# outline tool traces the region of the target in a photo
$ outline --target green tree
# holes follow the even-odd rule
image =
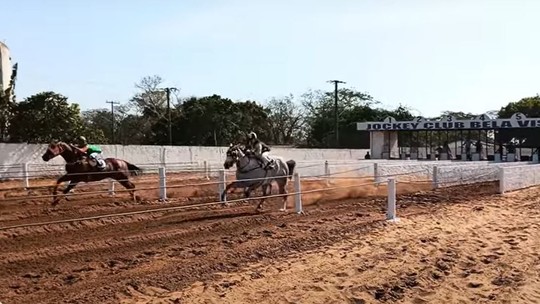
[[[111,115],[110,110],[104,109],[91,109],[93,110],[82,111],[83,126],[90,132],[102,132],[103,136],[102,141],[96,142],[94,143],[108,144],[112,143],[112,126]]]
[[[123,135],[122,142],[131,141],[138,144],[168,144],[168,126],[167,103],[167,95],[163,84],[164,80],[158,75],[143,77],[135,86],[138,91],[130,100],[128,111],[124,112],[125,123],[119,125],[120,131]],[[177,93],[173,91],[171,94],[171,116],[174,116],[174,109],[178,108],[173,101],[178,99]],[[131,107],[135,113],[128,113]]]
[[[497,132],[496,141],[504,144],[508,143],[514,139],[518,140],[520,146],[527,147],[536,148],[540,146],[540,137],[537,130],[534,127],[529,129],[517,129],[501,130]],[[510,118],[513,114],[518,112],[524,114],[528,117],[540,117],[540,96],[538,95],[531,97],[526,97],[516,102],[511,102],[498,111],[498,118]]]
[[[135,86],[138,91],[130,100],[131,104],[135,107],[138,112],[145,116],[157,119],[165,117],[167,101],[166,94],[162,87],[163,80],[158,74],[153,76],[147,76],[142,78]]]
[[[85,127],[80,112],[79,105],[74,103],[70,104],[65,96],[52,92],[43,92],[31,96],[14,106],[13,115],[9,126],[10,141],[18,142],[44,143],[56,139],[70,141],[78,135],[86,135],[90,141],[98,142],[103,140],[103,132],[100,130],[92,130],[89,133]]]
[[[306,111],[307,133],[306,140],[307,146],[318,147],[346,147],[349,145],[342,142],[338,144],[335,141],[335,98],[333,92],[313,91],[309,91],[301,96],[303,105]],[[340,128],[350,129],[355,122],[351,121],[352,117],[345,112],[351,111],[355,108],[365,106],[369,107],[376,103],[369,94],[359,92],[355,90],[346,88],[342,88],[338,90],[338,105],[337,109],[338,115],[338,121]]]
[[[519,112],[524,114],[528,117],[540,117],[540,96],[538,95],[532,97],[526,97],[516,102],[511,102],[505,106],[501,108],[498,112],[498,117],[503,118],[509,118],[515,113]]]
[[[376,101],[368,93],[364,93],[348,88],[343,88],[338,91],[338,106],[339,138],[340,142],[336,145],[335,138],[335,98],[333,92],[309,91],[302,96],[307,115],[306,120],[308,128],[307,135],[307,146],[314,147],[330,147],[353,148],[365,148],[369,147],[369,132],[364,132],[356,130],[356,123],[364,121],[380,121],[389,116],[391,116],[398,120],[409,120],[413,118],[411,111],[406,107],[400,104],[396,109],[388,110],[380,107],[380,103]]]
[[[270,134],[269,131],[268,112],[262,106],[252,101],[236,102],[218,95],[214,95],[200,98],[193,97],[189,98],[175,108],[170,115],[173,117],[173,143],[181,145],[195,145],[218,146],[227,145],[231,142],[237,142],[244,139],[247,132],[252,131],[256,132],[262,140],[267,140]],[[165,144],[167,140],[167,136],[166,119],[162,119],[152,127],[155,135],[155,142],[159,144]]]
[[[266,108],[269,110],[270,136],[268,143],[279,145],[288,145],[301,143],[305,136],[305,125],[304,112],[302,108],[294,102],[294,98],[292,94],[287,96],[279,98],[273,98],[267,103]]]

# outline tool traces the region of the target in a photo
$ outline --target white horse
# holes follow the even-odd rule
[[[226,159],[224,163],[224,168],[228,169],[236,164],[236,178],[237,180],[227,185],[221,196],[224,201],[226,193],[232,189],[239,188],[244,188],[244,194],[247,199],[252,191],[262,185],[263,197],[257,207],[257,211],[261,208],[266,196],[270,194],[272,190],[272,182],[276,180],[279,190],[279,194],[285,194],[283,197],[283,207],[279,211],[285,211],[287,204],[287,192],[286,187],[288,179],[292,179],[292,175],[296,164],[295,160],[289,160],[285,162],[283,158],[279,157],[272,157],[274,160],[274,168],[264,169],[264,165],[252,155],[244,153],[243,145],[234,145],[231,143],[226,155]]]

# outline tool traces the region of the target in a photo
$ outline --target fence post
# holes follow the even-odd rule
[[[324,174],[326,179],[326,184],[329,185],[330,181],[330,170],[328,161],[326,159],[325,164]]]
[[[109,194],[110,196],[114,196],[115,194],[115,181],[112,179],[110,179],[109,188]]]
[[[303,213],[302,203],[301,188],[301,183],[300,176],[298,172],[293,173],[294,182],[295,196],[294,195],[295,207],[295,211],[298,215]]]
[[[395,222],[399,220],[396,215],[396,185],[395,178],[388,178],[388,186],[387,184],[388,194],[387,211],[386,218],[388,221],[392,221]]]
[[[166,157],[166,148],[164,147],[162,147],[160,153],[161,151],[160,159],[161,165],[162,167],[166,167],[166,162],[167,164]]]
[[[205,159],[203,163],[204,171],[204,175],[207,180],[209,180],[209,170],[208,163]]]
[[[433,189],[437,189],[438,187],[438,168],[437,166],[433,166],[433,172],[432,183],[432,187]]]
[[[380,182],[380,179],[378,167],[378,163],[375,163],[373,164],[374,168],[374,181],[376,186],[378,186]]]
[[[29,176],[28,163],[24,163],[23,162],[22,167],[23,185],[25,189],[28,189],[29,187]]]
[[[164,167],[159,167],[158,171],[159,177],[159,196],[161,201],[163,201],[167,200],[166,178],[166,168]]]
[[[226,194],[225,194],[222,199],[221,195],[225,189],[226,187],[226,176],[225,171],[224,169],[220,169],[219,172],[219,185],[218,189],[219,193],[218,194],[220,201],[221,202],[225,203],[227,200]]]
[[[499,189],[498,191],[500,194],[504,194],[505,192],[505,180],[504,167],[500,165],[498,174],[499,180]]]

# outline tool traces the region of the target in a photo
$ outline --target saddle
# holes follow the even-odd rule
[[[97,161],[94,161],[87,156],[83,156],[76,162],[84,168],[88,166],[91,170],[90,171],[96,172],[100,172],[105,171],[108,169],[108,165],[106,162],[106,166],[103,170],[99,170]]]
[[[256,154],[247,148],[244,152],[250,159],[254,159],[259,165],[259,166],[265,170],[267,170],[271,168],[275,163],[275,160],[271,158],[269,160],[268,164],[265,165],[264,162],[254,155]],[[264,149],[263,148],[263,153],[269,151],[264,151]]]

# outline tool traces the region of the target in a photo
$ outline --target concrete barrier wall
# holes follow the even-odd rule
[[[224,160],[227,147],[177,146],[139,146],[101,145],[104,157],[114,157],[123,159],[147,170],[156,171],[158,166],[164,166],[173,171],[203,169],[203,162],[212,170],[221,169]],[[64,172],[63,166],[65,163],[60,156],[48,162],[44,162],[41,157],[47,148],[47,144],[10,144],[0,143],[0,178],[23,177],[23,164],[26,163],[30,175],[57,175]],[[333,160],[345,162],[357,162],[363,159],[368,150],[362,149],[309,149],[281,148],[277,147],[272,150],[272,155],[281,156],[287,159],[294,159],[298,163],[318,161],[322,163],[326,160]]]
[[[427,182],[432,181],[441,187],[472,183],[498,180],[499,167],[508,167],[523,166],[523,163],[500,163],[481,161],[473,162],[463,161],[459,162],[451,161],[432,161],[430,162],[417,162],[384,163],[380,163],[375,166],[376,170],[374,174],[376,180],[380,182],[385,182],[389,177],[393,177],[399,181],[409,181],[414,180]],[[438,172],[434,175],[435,170]]]
[[[374,175],[378,182],[383,182],[387,181],[388,177],[394,177],[398,180],[421,180],[425,181],[433,179],[433,173],[434,167],[453,166],[458,167],[463,166],[468,167],[478,165],[488,166],[487,162],[447,161],[399,161],[401,162],[389,163],[378,163]]]
[[[120,158],[135,164],[156,164],[165,163],[172,164],[176,163],[197,162],[207,161],[220,163],[224,160],[227,147],[183,146],[133,146],[111,145],[101,145],[105,157],[113,157]],[[333,159],[346,160],[358,160],[363,159],[365,154],[369,150],[363,149],[308,149],[286,148],[273,148],[272,154],[278,156],[282,156],[289,159],[295,159],[296,161]],[[29,163],[34,164],[43,164],[41,156],[46,150],[47,144],[10,144],[0,143],[0,165]],[[63,163],[60,161],[55,161],[55,163]]]
[[[375,169],[374,177],[377,182],[386,182],[389,177],[393,177],[399,181],[420,180],[424,181],[431,180],[432,176],[432,171],[434,166],[434,162],[425,163],[421,162],[416,163],[387,164],[377,164]]]
[[[512,191],[529,187],[539,185],[540,183],[540,164],[535,164],[533,165],[505,166],[502,169],[500,180],[499,189],[501,193]]]
[[[501,166],[497,165],[476,165],[472,166],[437,166],[434,178],[434,183],[439,187],[446,187],[464,184],[468,184],[480,182],[494,181],[498,180],[499,171]]]
[[[434,179],[434,170],[436,166],[436,182],[440,187],[483,181],[499,180],[499,168],[503,168],[507,177],[504,181],[504,192],[539,184],[540,165],[526,165],[522,162],[510,163],[497,163],[482,161],[475,162],[457,161],[393,160],[363,160],[366,150],[332,149],[300,149],[274,148],[271,154],[297,161],[297,170],[303,177],[316,176],[323,176],[328,173],[332,176],[343,177],[368,176],[377,177],[380,182],[386,181],[388,176],[393,176],[398,180],[423,180],[428,182]],[[140,166],[147,172],[156,172],[159,166],[165,166],[169,172],[182,171],[201,171],[205,168],[216,176],[224,160],[227,147],[139,146],[103,145],[104,156],[121,158]],[[60,158],[47,162],[42,161],[41,156],[48,146],[43,144],[0,144],[0,179],[13,178],[21,179],[25,176],[23,166],[26,162],[27,176],[32,177],[58,176],[64,172],[64,161]]]

